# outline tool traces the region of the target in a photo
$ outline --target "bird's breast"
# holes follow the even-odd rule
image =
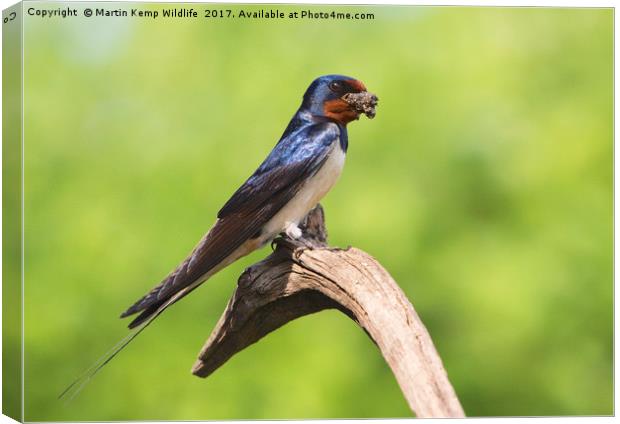
[[[333,147],[322,167],[311,177],[307,180],[294,197],[265,225],[263,233],[266,237],[271,238],[283,231],[286,226],[290,223],[298,224],[305,216],[327,193],[334,185],[337,181],[342,171],[345,160],[345,153],[338,142],[334,142]]]

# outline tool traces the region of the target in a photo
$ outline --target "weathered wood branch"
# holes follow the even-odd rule
[[[226,309],[200,353],[192,371],[196,376],[207,377],[235,354],[288,322],[305,315],[331,308],[340,310],[360,325],[377,345],[394,374],[413,412],[419,417],[463,417],[464,413],[429,334],[406,296],[384,268],[368,254],[355,248],[337,249],[327,247],[323,212],[320,205],[310,212],[303,225],[303,242],[308,248],[286,239],[278,239],[275,250],[269,257],[247,269],[239,279],[237,288]]]

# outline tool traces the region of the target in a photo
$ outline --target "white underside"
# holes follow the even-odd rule
[[[336,183],[344,166],[345,154],[342,150],[338,142],[334,142],[334,146],[323,166],[306,182],[295,196],[264,226],[262,239],[265,241],[271,240],[280,233],[286,230],[292,226],[296,227],[309,211],[316,206],[319,202]]]

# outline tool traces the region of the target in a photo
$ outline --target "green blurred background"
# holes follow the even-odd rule
[[[348,161],[340,182],[324,201],[332,245],[353,245],[372,253],[390,272],[414,304],[429,329],[468,416],[509,415],[612,414],[612,148],[613,10],[605,9],[404,7],[318,7],[314,11],[340,10],[375,13],[373,21],[174,20],[117,18],[25,19],[25,385],[25,419],[30,421],[76,420],[404,417],[412,416],[389,368],[365,333],[339,312],[328,311],[297,320],[240,353],[205,381],[188,372],[198,352],[224,308],[242,269],[268,254],[268,247],[224,270],[161,317],[105,369],[69,406],[55,399],[61,390],[127,332],[118,314],[167,274],[210,227],[218,209],[270,151],[297,107],[308,84],[320,74],[341,73],[361,79],[381,100],[376,119],[351,123]],[[215,9],[260,10],[258,6],[210,5]],[[96,7],[129,9],[132,5],[96,3]],[[26,4],[51,9],[64,4]],[[286,12],[310,7],[277,6]],[[74,4],[80,15],[88,3]]]

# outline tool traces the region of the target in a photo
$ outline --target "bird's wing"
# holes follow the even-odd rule
[[[143,311],[129,326],[133,328],[146,320],[171,298],[180,291],[197,282],[248,240],[257,237],[263,227],[297,192],[306,180],[318,170],[325,161],[333,145],[340,135],[338,127],[333,124],[323,123],[307,127],[293,134],[287,139],[280,141],[268,157],[252,176],[238,189],[220,211],[216,223],[184,261],[158,285],[121,315],[121,318]]]
[[[285,202],[289,200],[303,182],[320,168],[335,140],[339,139],[340,133],[338,126],[332,123],[320,123],[304,128],[300,131],[292,133],[289,137],[279,142],[265,160],[255,172],[232,196],[216,215],[221,219],[238,212],[254,210],[263,206],[267,200],[271,201],[281,193],[288,195]]]

